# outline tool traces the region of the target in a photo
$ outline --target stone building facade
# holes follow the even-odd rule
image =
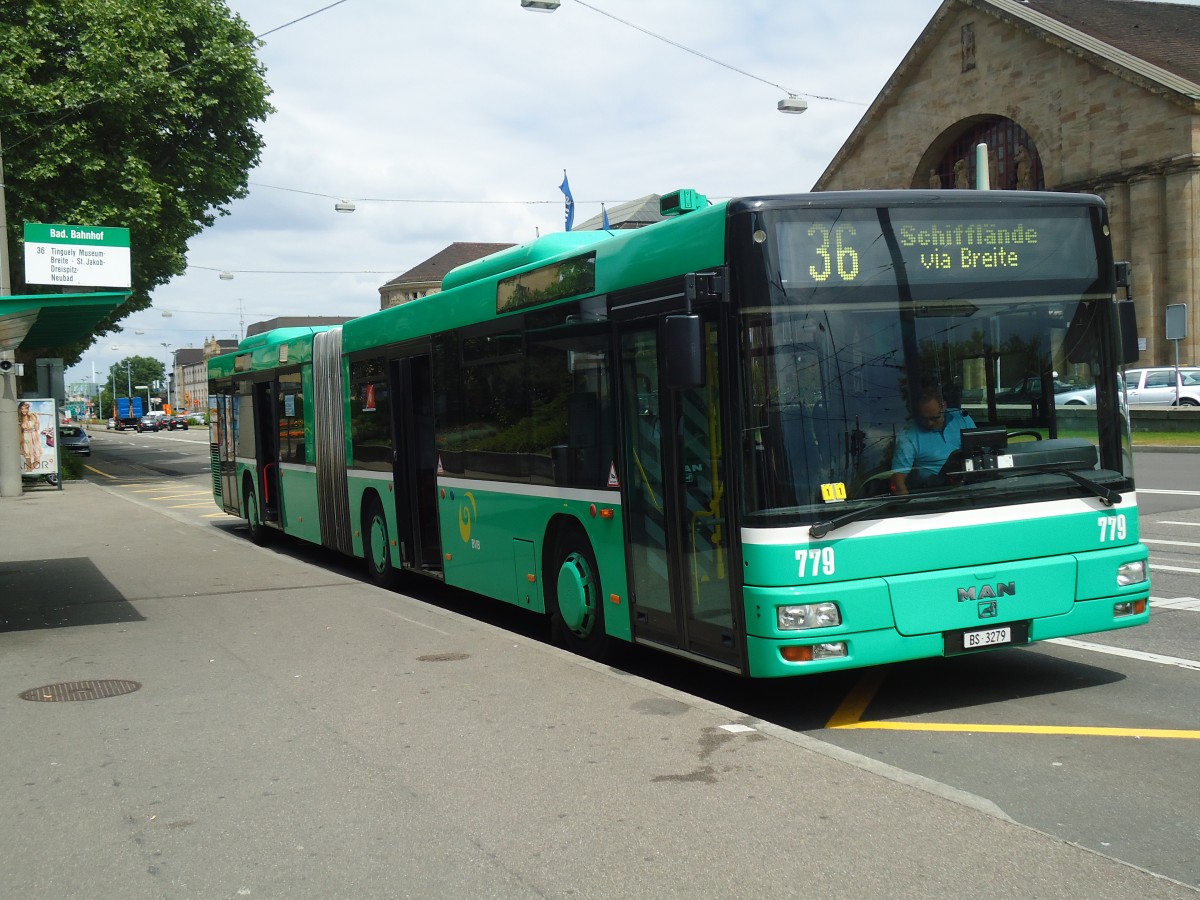
[[[1099,194],[1108,202],[1116,258],[1132,262],[1142,365],[1174,364],[1176,347],[1165,336],[1166,305],[1187,303],[1187,338],[1178,346],[1181,364],[1200,364],[1200,78],[1200,6],[1128,0],[945,0],[815,186],[817,190],[876,188],[972,188],[975,184],[975,145],[987,142],[992,188],[1077,191]]]
[[[451,269],[513,246],[506,243],[454,242],[428,259],[379,287],[381,309],[385,309],[441,291],[442,280]]]

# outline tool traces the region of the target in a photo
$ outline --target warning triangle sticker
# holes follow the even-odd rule
[[[437,460],[437,475],[443,475],[445,474],[440,453]]]
[[[615,467],[615,462],[610,463],[610,472],[608,478],[607,486],[612,487],[620,487],[620,485]]]

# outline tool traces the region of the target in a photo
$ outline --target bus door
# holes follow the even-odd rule
[[[669,389],[664,380],[663,315],[622,325],[618,331],[621,362],[622,456],[621,486],[627,535],[635,640],[698,655],[740,671],[742,650],[734,622],[726,491],[715,314],[702,312],[705,368],[703,385],[680,390]]]
[[[440,533],[438,518],[436,472],[437,461],[434,427],[431,356],[426,354],[392,360],[390,366],[393,430],[394,439],[393,468],[398,537],[402,567],[433,574],[442,571]]]
[[[257,498],[263,522],[281,523],[282,499],[280,495],[278,436],[278,418],[276,412],[276,386],[274,381],[254,383],[253,388],[253,410],[257,473],[261,496]]]

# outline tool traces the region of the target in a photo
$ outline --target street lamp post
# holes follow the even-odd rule
[[[171,384],[173,380],[174,370],[174,351],[171,350],[171,343],[167,342],[160,342],[163,347],[167,349],[170,359],[168,363],[168,368],[165,374],[164,379],[166,383],[167,397],[167,405],[174,411],[174,403],[172,399],[172,393]]]

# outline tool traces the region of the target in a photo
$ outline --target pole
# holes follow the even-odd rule
[[[22,482],[19,460],[20,437],[17,416],[18,401],[15,356],[15,347],[5,347],[0,348],[0,498],[20,497],[22,493]],[[5,196],[2,139],[0,142],[0,297],[11,296],[10,264]]]
[[[1180,406],[1181,376],[1179,365],[1179,338],[1173,340],[1175,353],[1175,369],[1174,373],[1175,389],[1175,406]]]

